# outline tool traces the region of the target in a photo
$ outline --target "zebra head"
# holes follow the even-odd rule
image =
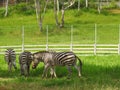
[[[32,62],[32,68],[35,69],[39,63],[40,62],[44,62],[44,57],[47,52],[48,54],[48,51],[39,51],[41,52],[37,52],[33,54],[32,59],[33,59]]]
[[[39,53],[39,55],[35,53],[32,55],[32,69],[35,69],[38,65],[41,60],[39,59],[42,57]]]

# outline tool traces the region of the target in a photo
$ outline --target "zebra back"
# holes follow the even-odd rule
[[[12,49],[10,48],[6,50],[5,53],[5,57],[4,55],[5,61],[9,63],[10,62],[15,61],[16,57],[15,51]]]
[[[19,63],[21,64],[25,64],[30,65],[32,61],[32,56],[31,58],[32,53],[28,51],[24,51],[24,52],[20,54],[19,59]]]

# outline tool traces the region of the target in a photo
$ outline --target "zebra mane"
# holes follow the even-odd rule
[[[11,48],[7,48],[7,50],[11,50],[11,51],[15,49]]]
[[[54,53],[56,52],[51,50],[49,51],[39,51],[35,53],[32,54],[35,55],[33,54],[45,53]]]
[[[33,54],[45,53],[49,53],[49,51],[39,51],[35,53],[32,54],[35,55]]]
[[[24,51],[24,53],[32,53],[29,51]]]

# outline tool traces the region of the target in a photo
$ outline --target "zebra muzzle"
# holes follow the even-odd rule
[[[37,67],[34,65],[33,64],[32,69],[35,69]]]

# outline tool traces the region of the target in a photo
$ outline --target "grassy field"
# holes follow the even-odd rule
[[[77,10],[68,10],[65,14],[65,27],[61,29],[55,27],[55,23],[53,11],[49,10],[45,16],[43,24],[44,24],[44,27],[43,32],[39,32],[39,28],[38,28],[36,19],[36,15],[27,15],[29,16],[15,14],[5,18],[0,18],[0,46],[17,45],[21,45],[22,41],[22,27],[24,24],[25,32],[25,44],[46,44],[46,25],[49,25],[49,44],[70,44],[70,28],[72,24],[74,28],[73,31],[74,36],[73,37],[73,44],[83,44],[94,43],[94,32],[95,24],[97,24],[97,43],[104,44],[118,44],[119,39],[119,28],[120,20],[119,22],[120,15],[118,14],[114,14],[110,12],[103,12],[100,14],[93,10],[82,10],[78,12]],[[106,90],[119,90],[120,88],[120,57],[119,55],[113,56],[94,56],[80,57],[82,60],[83,64],[82,77],[80,78],[77,77],[77,72],[74,68],[73,70],[73,74],[71,79],[70,80],[66,79],[67,73],[67,71],[65,67],[57,67],[56,70],[58,77],[59,78],[53,79],[50,78],[46,79],[42,79],[41,77],[43,70],[43,64],[39,64],[38,68],[34,70],[31,69],[30,76],[26,78],[20,76],[20,72],[19,68],[18,59],[17,60],[17,64],[18,68],[17,70],[10,73],[7,70],[7,64],[6,64],[2,55],[0,55],[0,90],[54,90]]]
[[[97,24],[97,44],[118,44],[119,42],[119,24]],[[73,29],[73,44],[94,44],[95,42],[95,24],[79,24],[79,26],[74,26]],[[10,27],[9,26],[7,27],[1,26],[0,29],[0,44],[1,46],[14,45],[21,45],[22,43],[22,26]],[[71,26],[65,27],[62,29],[57,28],[54,26],[49,26],[48,35],[48,44],[70,44],[71,42]],[[39,30],[37,26],[33,25],[34,26],[24,26],[24,43],[29,45],[33,44],[32,45],[46,44],[46,30],[43,31],[44,32],[39,32]],[[46,27],[44,28],[46,29]]]
[[[109,13],[105,12],[99,14],[94,10],[82,10],[78,12],[77,10],[70,10],[66,11],[65,16],[65,27],[61,29],[56,27],[55,24],[54,15],[52,10],[48,10],[45,16],[43,23],[43,32],[39,32],[39,27],[37,26],[36,15],[31,15],[29,16],[14,14],[8,17],[4,18],[0,18],[0,38],[4,38],[2,39],[0,39],[0,44],[1,46],[8,45],[21,45],[22,41],[22,37],[21,39],[22,33],[22,26],[24,26],[25,30],[25,44],[46,44],[46,25],[50,26],[49,27],[49,35],[48,33],[49,39],[48,38],[49,44],[61,44],[65,42],[67,43],[65,44],[70,44],[70,38],[71,32],[70,34],[71,29],[71,25],[73,25],[73,43],[75,44],[94,43],[95,24],[97,24],[97,43],[108,44],[118,44],[119,39],[119,33],[118,35],[119,29],[119,21],[120,15],[118,14],[112,14],[110,11]],[[52,18],[49,18],[50,17]],[[112,36],[114,37],[111,37]]]
[[[31,69],[30,74],[30,76],[26,78],[20,76],[19,64],[17,62],[17,67],[19,68],[11,73],[10,74],[7,70],[7,66],[3,59],[3,56],[1,56],[0,59],[0,90],[41,90],[39,89],[44,90],[119,90],[120,88],[120,67],[120,56],[108,56],[104,57],[100,56],[96,56],[80,57],[82,59],[83,65],[82,73],[82,77],[80,79],[77,75],[77,71],[73,68],[73,72],[71,80],[66,78],[67,74],[67,69],[64,67],[58,67],[57,66],[56,71],[58,78],[52,79],[49,76],[47,79],[43,79],[41,78],[43,70],[43,64],[39,64],[39,66],[34,70]]]

